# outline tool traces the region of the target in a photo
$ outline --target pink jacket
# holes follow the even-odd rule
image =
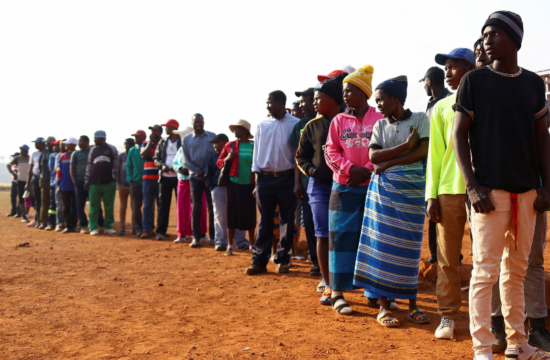
[[[341,184],[345,185],[348,178],[350,177],[349,172],[352,166],[361,166],[373,171],[373,165],[370,161],[369,154],[369,145],[372,134],[373,127],[378,120],[385,118],[382,114],[377,112],[374,107],[370,106],[362,121],[354,116],[346,113],[339,114],[332,120],[325,148],[325,158],[328,166],[334,171],[333,180]],[[369,185],[370,179],[362,185]]]

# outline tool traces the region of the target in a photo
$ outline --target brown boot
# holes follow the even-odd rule
[[[147,239],[151,236],[151,232],[149,231],[145,231],[141,234],[140,238],[143,239]]]
[[[258,265],[254,265],[254,264],[245,270],[245,274],[250,275],[256,275],[258,274],[267,272],[267,268],[265,266],[263,267]]]

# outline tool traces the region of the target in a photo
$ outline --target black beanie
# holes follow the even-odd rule
[[[327,79],[323,83],[319,83],[315,88],[315,91],[318,91],[324,93],[332,98],[342,107],[343,101],[343,79],[349,74],[344,73],[336,76],[332,78]]]
[[[507,34],[515,40],[517,44],[519,50],[521,46],[524,31],[523,30],[523,23],[521,18],[518,14],[508,11],[498,11],[491,14],[486,21],[481,31],[482,35],[485,28],[492,25],[497,26],[504,30]]]

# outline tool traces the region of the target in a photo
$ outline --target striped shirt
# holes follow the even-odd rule
[[[153,157],[149,158],[150,159],[144,159],[144,170],[142,179],[145,180],[158,180],[159,178],[158,173],[158,169],[154,162]],[[155,144],[151,146],[150,151],[152,157],[155,154],[155,149],[156,151],[157,144]],[[142,145],[142,149],[145,148],[148,142],[144,142]]]

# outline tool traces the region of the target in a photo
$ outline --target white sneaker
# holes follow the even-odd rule
[[[37,224],[38,226],[38,222],[34,220],[31,221],[31,222],[26,225],[29,227],[36,227]]]
[[[205,244],[210,245],[211,243],[211,242],[210,238],[206,235],[204,236],[200,239],[200,243],[203,244]]]
[[[91,230],[90,235],[95,236],[99,235],[99,231],[96,229],[92,231]]]
[[[89,234],[89,228],[87,227],[82,227],[80,231],[80,234]]]
[[[113,229],[105,229],[104,232],[104,234],[111,235],[117,234],[115,233],[117,232]]]
[[[454,321],[448,318],[443,317],[442,316],[440,325],[438,327],[435,332],[435,337],[439,339],[450,339],[454,336],[455,323]]]
[[[183,236],[185,237],[178,238],[174,240],[174,243],[186,243],[188,242],[188,238],[187,236]]]

